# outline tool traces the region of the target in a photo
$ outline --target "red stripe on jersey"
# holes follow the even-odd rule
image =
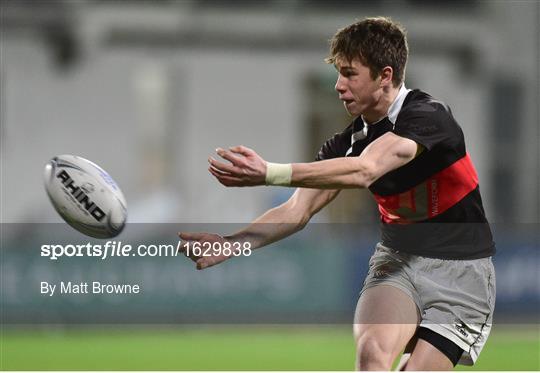
[[[407,224],[432,218],[442,213],[456,204],[478,186],[478,177],[468,153],[465,156],[448,167],[441,171],[433,175],[420,184],[403,193],[387,196],[374,195],[379,207],[381,218],[385,223],[396,223]]]

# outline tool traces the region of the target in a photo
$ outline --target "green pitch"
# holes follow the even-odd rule
[[[8,329],[2,331],[0,350],[0,369],[5,370],[352,370],[354,361],[354,349],[350,327],[345,326],[287,327],[206,326],[185,328],[176,327],[168,328],[162,327],[121,329],[112,327],[32,330]],[[472,368],[460,366],[459,370],[540,370],[540,344],[539,327],[535,325],[526,329],[502,327],[495,328],[476,366]]]

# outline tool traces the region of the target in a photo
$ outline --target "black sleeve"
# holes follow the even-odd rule
[[[418,102],[408,106],[402,110],[397,119],[393,133],[412,140],[424,146],[428,150],[439,144],[443,143],[454,136],[457,125],[447,107],[441,103],[436,101],[429,102]]]
[[[338,133],[324,143],[318,153],[315,159],[317,161],[341,157],[344,157],[346,153],[350,146],[351,141],[352,125],[349,125],[342,133]]]

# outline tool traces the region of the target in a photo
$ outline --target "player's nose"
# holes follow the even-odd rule
[[[340,94],[344,94],[346,91],[346,86],[343,77],[340,75],[339,75],[336,82],[335,86],[335,90]]]

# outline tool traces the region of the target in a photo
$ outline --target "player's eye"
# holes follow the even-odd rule
[[[355,70],[349,69],[344,69],[341,71],[341,75],[345,77],[349,77],[352,76],[357,75]]]

